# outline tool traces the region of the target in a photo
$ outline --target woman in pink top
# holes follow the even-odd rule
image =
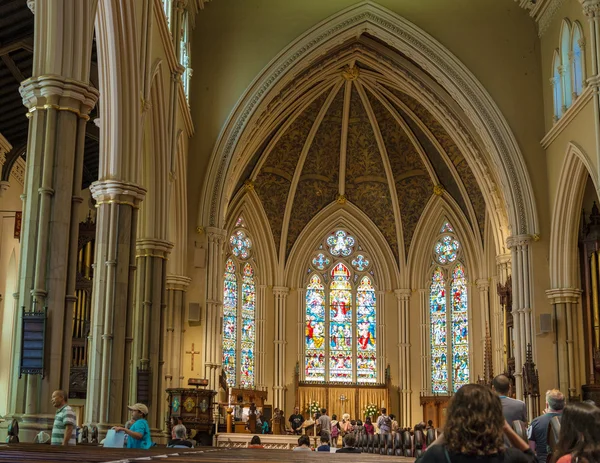
[[[367,417],[365,421],[364,428],[367,435],[374,435],[374,427],[373,425],[370,417]]]

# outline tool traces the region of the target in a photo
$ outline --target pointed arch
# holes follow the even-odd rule
[[[570,142],[563,162],[552,214],[549,254],[551,288],[577,288],[579,281],[578,253],[577,246],[582,203],[585,190],[586,178],[590,176],[597,192],[599,182],[588,156],[576,143]]]
[[[340,204],[336,202],[326,207],[311,220],[299,236],[291,251],[283,273],[283,281],[278,284],[290,287],[302,287],[305,283],[306,261],[305,257],[313,252],[315,245],[321,241],[324,235],[334,228],[343,228],[351,231],[373,258],[373,269],[378,278],[380,290],[391,290],[399,287],[405,274],[404,266],[399,268],[393,254],[381,232],[370,219],[367,215],[351,203]]]
[[[491,171],[499,171],[498,190],[503,192],[510,226],[514,233],[536,233],[538,222],[534,195],[522,155],[505,119],[485,89],[457,58],[426,33],[404,19],[377,4],[367,1],[348,8],[332,16],[305,33],[279,54],[251,84],[226,122],[213,151],[200,203],[199,225],[218,226],[224,222],[228,205],[229,190],[233,186],[228,178],[243,165],[237,157],[236,150],[240,150],[239,141],[247,135],[246,130],[253,131],[260,122],[262,111],[282,88],[305,68],[318,56],[322,56],[345,40],[365,32],[377,37],[405,55],[409,56],[451,94],[473,124],[475,133],[479,133],[481,137],[476,139],[481,152],[489,153],[490,159],[486,161]]]
[[[410,288],[429,288],[430,271],[433,259],[433,245],[445,221],[449,221],[454,229],[454,233],[459,239],[463,248],[463,260],[468,268],[472,281],[485,274],[485,268],[483,260],[483,248],[479,234],[474,232],[464,214],[449,195],[445,193],[439,196],[433,196],[425,208],[415,231],[415,238],[411,244],[408,261],[407,272],[410,276]]]

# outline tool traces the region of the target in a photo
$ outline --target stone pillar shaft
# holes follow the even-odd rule
[[[185,296],[191,279],[184,276],[168,275],[166,280],[167,296],[166,332],[165,353],[164,357],[165,361],[165,388],[171,388],[184,387],[182,383],[184,377],[182,364],[183,354],[183,335],[185,315],[185,304],[186,300]]]
[[[289,288],[285,287],[274,287],[273,292],[275,299],[275,335],[274,346],[275,350],[274,367],[274,407],[280,408],[285,410],[285,369],[286,337],[285,333],[286,323],[286,302],[289,292]]]
[[[19,380],[19,361],[21,354],[21,316],[17,319],[13,350],[15,359],[11,382],[11,412],[36,415],[27,421],[45,423],[45,417],[54,413],[50,400],[53,389],[69,389],[72,312],[74,297],[74,279],[76,272],[73,256],[77,251],[77,224],[72,223],[77,214],[83,167],[83,146],[88,115],[98,99],[98,92],[88,84],[94,19],[97,5],[97,0],[50,0],[40,4],[35,20],[34,55],[32,77],[22,82],[20,90],[24,104],[29,110],[28,166],[23,198],[23,224],[19,278],[19,307],[32,308],[35,299],[37,308],[48,307],[45,353],[45,376],[27,375]],[[28,424],[21,427],[32,430],[37,426]]]
[[[400,388],[400,427],[406,427],[410,426],[412,416],[412,389],[410,380],[411,376],[410,347],[410,305],[411,289],[399,289],[394,292],[397,298],[398,310],[398,340],[399,362]]]
[[[429,309],[427,293],[427,289],[419,289],[419,303],[420,325],[420,330],[421,354],[420,358],[421,362],[421,386],[420,395],[427,395],[430,391],[429,385],[430,383],[430,364],[429,335],[428,331],[429,321]]]
[[[581,0],[584,12],[589,20],[590,34],[589,41],[591,44],[591,62],[592,74],[588,81],[595,91],[593,95],[596,144],[596,157],[598,166],[598,173],[600,173],[600,94],[598,90],[600,89],[600,0]]]

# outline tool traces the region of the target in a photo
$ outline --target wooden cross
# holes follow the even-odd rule
[[[194,344],[193,342],[191,351],[186,351],[186,354],[191,354],[191,371],[195,370],[194,369],[194,355],[200,353],[199,351],[195,351]]]

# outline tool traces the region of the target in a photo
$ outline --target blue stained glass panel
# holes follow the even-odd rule
[[[306,297],[305,340],[305,381],[325,381],[325,296],[324,287],[318,275],[313,275],[307,288]]]
[[[330,349],[329,380],[333,382],[352,382],[352,365],[353,361],[352,346],[352,299],[350,278],[351,276],[349,269],[342,263],[338,263],[331,272],[332,281],[330,285],[330,322],[329,331]]]
[[[362,383],[375,383],[377,380],[377,373],[375,357],[376,349],[376,299],[375,290],[369,277],[364,276],[361,281],[357,289],[357,375],[357,382]]]
[[[240,386],[250,388],[255,386],[254,365],[255,335],[255,307],[256,295],[254,277],[254,270],[250,264],[246,263],[243,270],[242,291],[242,309],[241,332],[240,380]]]
[[[235,276],[236,269],[235,265],[231,259],[228,259],[225,266],[224,283],[223,322],[223,342],[222,367],[226,374],[227,382],[230,387],[236,386],[236,370],[237,314],[237,294],[238,288],[236,274]]]
[[[442,239],[435,244],[434,248],[436,256],[436,260],[441,264],[445,264],[454,262],[457,258],[457,252],[460,247],[459,241],[448,235],[444,235]]]
[[[453,390],[456,391],[463,385],[469,383],[469,363],[468,340],[468,319],[467,286],[466,279],[463,266],[459,262],[454,269],[452,277],[452,285],[451,289],[452,303],[452,310],[451,314],[452,322],[452,360]]]
[[[338,230],[332,235],[327,238],[327,243],[329,246],[329,252],[334,256],[339,256],[346,257],[350,255],[353,251],[353,247],[355,243],[355,239],[342,230]]]
[[[230,238],[230,244],[232,252],[235,256],[245,260],[249,257],[252,244],[251,240],[247,237],[244,231],[238,229]]]
[[[446,301],[445,280],[442,270],[438,267],[433,272],[430,290],[430,315],[431,359],[432,392],[437,393],[447,393],[448,391],[447,336],[447,320]]]

